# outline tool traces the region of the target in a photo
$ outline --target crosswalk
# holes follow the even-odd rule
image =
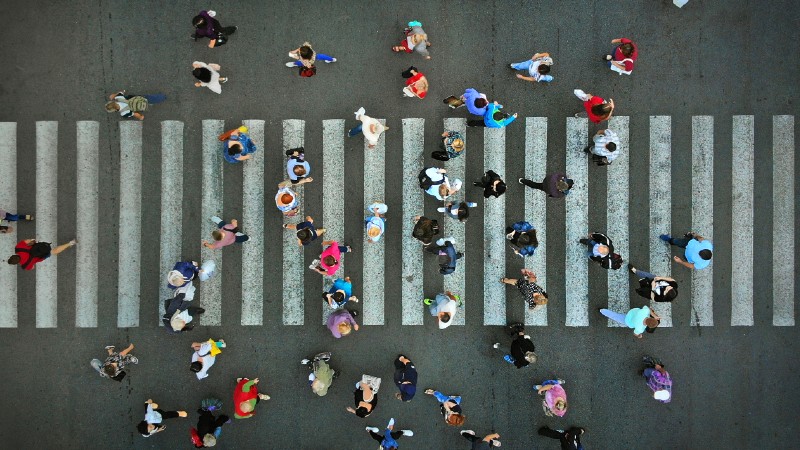
[[[359,211],[346,210],[345,169],[347,137],[344,119],[332,119],[308,126],[309,133],[322,133],[322,149],[313,151],[313,189],[321,190],[322,217],[314,217],[328,232],[321,238],[345,243],[345,216],[366,214],[366,205],[386,199],[386,178],[402,178],[402,204],[389,204],[387,235],[402,233],[400,273],[388,271],[387,238],[363,247],[360,279],[354,279],[365,326],[385,325],[390,311],[400,311],[401,325],[415,326],[429,321],[420,300],[442,289],[460,294],[465,303],[453,321],[455,325],[502,325],[513,315],[523,316],[526,325],[554,327],[553,310],[562,309],[566,327],[585,327],[598,322],[590,307],[589,268],[580,238],[590,231],[590,192],[589,161],[583,151],[590,137],[587,119],[566,118],[565,149],[547,147],[555,124],[544,117],[528,117],[508,129],[466,129],[466,120],[452,117],[436,124],[417,117],[384,122],[403,139],[397,149],[387,147],[385,134],[372,150],[364,142],[363,208]],[[184,158],[186,131],[184,122],[167,120],[157,124],[129,121],[119,123],[118,269],[116,279],[117,327],[126,328],[159,323],[163,301],[142,301],[142,267],[151,265],[142,259],[142,248],[158,241],[160,274],[188,254],[214,260],[221,275],[199,284],[197,297],[207,312],[200,318],[203,325],[223,325],[222,303],[241,302],[241,326],[263,326],[265,315],[277,315],[286,326],[304,326],[320,307],[323,324],[331,311],[320,301],[319,290],[327,288],[333,279],[325,276],[310,293],[306,287],[307,264],[292,232],[265,230],[265,215],[274,213],[270,180],[265,183],[265,167],[286,166],[284,152],[265,150],[266,121],[244,121],[260,150],[243,166],[241,229],[251,237],[241,251],[241,274],[228,273],[223,262],[234,254],[202,248],[189,251],[184,247],[184,206],[190,196],[184,190]],[[684,288],[678,301],[691,303],[690,317],[675,317],[669,303],[652,305],[665,326],[715,326],[714,286],[730,297],[730,326],[754,326],[754,308],[770,304],[773,326],[795,326],[795,231],[794,116],[772,116],[771,179],[759,180],[755,171],[756,137],[755,116],[741,115],[726,119],[695,115],[691,121],[691,198],[681,200],[680,205],[691,205],[691,228],[715,241],[715,249],[735,255],[729,282],[711,267],[691,273],[690,289]],[[59,301],[75,309],[75,328],[108,327],[98,321],[98,268],[100,199],[98,193],[101,128],[96,121],[78,121],[75,125],[44,120],[35,124],[36,181],[17,178],[18,158],[28,158],[19,148],[18,123],[0,122],[0,208],[16,211],[18,191],[35,186],[36,239],[53,241],[60,228],[73,228],[59,217],[58,187],[59,131],[67,126],[76,126],[77,169],[74,184],[76,201],[75,298],[59,298],[57,257],[35,268],[35,295],[18,289],[18,268],[0,263],[0,328],[17,328],[19,299],[35,298],[35,327],[48,328],[67,325],[58,321]],[[482,249],[469,246],[455,273],[444,277],[424,266],[420,243],[410,237],[415,215],[423,215],[428,197],[418,188],[417,175],[426,164],[426,154],[439,143],[425,141],[426,126],[440,131],[457,130],[473,139],[483,133],[483,159],[477,150],[443,164],[451,178],[464,179],[465,185],[454,201],[478,195],[467,176],[491,169],[505,176],[509,138],[524,133],[524,177],[540,181],[547,172],[548,161],[557,159],[576,184],[561,206],[533,189],[524,189],[524,216],[536,227],[539,246],[535,256],[519,261],[511,257],[502,231],[509,221],[521,220],[520,211],[507,212],[508,195],[484,200],[466,223],[438,216],[444,236],[453,236],[460,251],[466,247],[466,227],[484,228]],[[667,277],[673,273],[670,249],[657,239],[660,233],[673,233],[672,214],[675,210],[672,181],[673,125],[671,116],[650,116],[648,142],[631,142],[630,117],[616,116],[607,125],[621,137],[621,155],[606,171],[606,231],[624,258],[631,250],[632,207],[648,201],[648,270]],[[201,214],[200,239],[208,239],[215,226],[206,218],[224,215],[226,181],[218,136],[227,128],[223,120],[202,120]],[[143,197],[143,129],[160,125],[161,147],[160,228],[158,235],[142,229]],[[514,290],[496,281],[503,276],[514,276],[523,265],[537,273],[539,283],[551,292],[563,288],[564,298],[529,312]],[[760,261],[751,238],[755,224],[755,185],[772,184],[772,261]],[[714,149],[730,148],[731,173],[730,211],[717,211],[718,215],[731,213],[732,227],[714,229]],[[632,277],[624,270],[607,272],[607,306],[622,312],[632,305]],[[305,120],[282,120],[282,150],[303,146],[308,132]],[[648,195],[631,190],[631,157],[648,157]],[[546,217],[564,207],[564,256],[547,249],[562,244],[548,233]],[[755,292],[754,269],[771,262],[772,292]],[[274,286],[280,269],[282,307],[264,309],[265,286]],[[305,217],[304,193],[311,185],[294,187],[301,205],[297,216],[282,221],[293,224]],[[402,152],[403,171],[386,166],[386,152]],[[222,277],[240,279],[241,292],[222,292]],[[715,120],[731,120],[731,136],[715,136]],[[481,291],[468,291],[467,274],[484,277]],[[15,231],[2,237],[7,252],[22,237]],[[466,311],[478,311],[482,303],[483,320],[477,324],[468,321]],[[391,278],[398,278],[401,293],[387,293],[384,287]],[[560,259],[564,261],[564,273],[547,272],[549,265]],[[346,255],[336,276],[349,275],[350,263]],[[159,277],[161,300],[171,294]],[[283,244],[267,246],[267,235]],[[363,230],[348,230],[347,236],[363,235]],[[511,187],[517,181],[504,177]]]

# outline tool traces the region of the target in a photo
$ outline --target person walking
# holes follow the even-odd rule
[[[198,263],[194,261],[177,261],[172,269],[167,276],[167,287],[171,289],[176,289],[189,283],[197,277],[201,270],[201,269]]]
[[[222,142],[222,151],[224,159],[231,164],[235,164],[252,158],[252,154],[258,149],[256,145],[247,133],[248,128],[243,125],[235,129],[229,131],[220,135],[218,139]]]
[[[593,232],[586,238],[579,239],[579,243],[586,245],[588,248],[587,255],[590,260],[597,262],[602,268],[617,270],[622,267],[623,260],[621,256],[614,252],[614,248],[612,240],[607,236],[601,233]]]
[[[536,234],[536,229],[528,221],[519,221],[514,223],[510,226],[506,227],[506,238],[510,243],[515,254],[522,257],[533,256],[538,245],[538,240]]]
[[[685,261],[674,255],[673,260],[677,263],[687,268],[695,270],[701,270],[707,267],[710,263],[712,256],[713,245],[711,241],[694,232],[687,232],[682,239],[677,239],[665,234],[659,235],[660,239],[672,245],[685,249]]]
[[[457,204],[453,202],[449,202],[445,207],[440,207],[436,210],[445,214],[445,216],[458,220],[460,222],[466,222],[469,216],[469,208],[473,208],[477,206],[477,203],[463,201]]]
[[[188,416],[187,411],[166,411],[159,409],[159,405],[149,398],[145,403],[146,407],[144,420],[143,420],[137,424],[137,431],[144,437],[149,437],[154,434],[165,430],[166,426],[161,424],[163,420],[180,417],[184,418]]]
[[[475,115],[482,117],[486,112],[488,104],[487,96],[479,92],[473,88],[467,88],[464,94],[459,97],[453,96],[446,98],[443,102],[448,105],[452,110],[460,107],[466,105],[469,113]]]
[[[299,208],[299,203],[297,199],[297,195],[293,190],[288,187],[280,187],[280,185],[275,197],[275,202],[277,207],[285,217],[292,217],[298,214]]]
[[[425,32],[422,27],[422,24],[418,21],[409,21],[408,26],[403,31],[405,37],[397,46],[393,46],[392,49],[395,53],[402,52],[409,53],[416,52],[424,56],[425,59],[431,59],[428,49],[431,45]]]
[[[472,450],[483,449],[489,449],[493,447],[501,447],[500,436],[498,433],[492,433],[487,435],[482,438],[478,438],[474,430],[461,430],[460,435],[472,442],[471,448]]]
[[[544,397],[542,405],[545,414],[549,417],[557,416],[562,417],[567,413],[567,396],[565,391],[562,386],[566,382],[561,379],[549,379],[544,381],[540,384],[532,387],[539,395]]]
[[[201,401],[201,406],[197,411],[199,414],[197,428],[190,429],[190,433],[192,441],[196,448],[201,448],[214,447],[221,434],[222,426],[231,422],[232,420],[229,416],[222,414],[215,416],[213,412],[221,409],[222,402],[214,398],[208,398]]]
[[[538,358],[535,352],[535,347],[530,336],[525,334],[524,324],[520,323],[515,323],[505,328],[514,338],[509,348],[497,343],[493,344],[493,348],[500,350],[504,354],[503,358],[507,363],[512,364],[518,368],[522,368],[536,362]]]
[[[429,311],[432,316],[436,317],[439,329],[444,329],[452,325],[452,319],[455,317],[460,299],[458,296],[449,291],[435,295],[435,299],[425,298],[423,301],[425,305],[429,307]]]
[[[359,134],[363,134],[368,144],[368,148],[373,149],[375,148],[382,133],[389,130],[389,127],[385,126],[378,120],[365,115],[365,110],[362,106],[359,110],[354,113],[356,119],[362,123],[348,131],[348,137],[353,137]]]
[[[430,246],[425,249],[428,252],[438,256],[438,263],[440,267],[439,273],[443,275],[447,275],[455,272],[457,260],[463,258],[464,253],[456,251],[454,237],[445,237],[437,240],[435,246]]]
[[[440,161],[448,161],[461,155],[465,149],[465,141],[461,133],[457,131],[447,131],[442,134],[442,141],[439,146],[442,149],[431,152],[431,157]]]
[[[428,80],[423,73],[419,72],[417,68],[411,65],[409,68],[402,72],[402,77],[406,79],[405,86],[402,91],[405,97],[415,97],[423,100],[426,97],[429,86]]]
[[[494,197],[496,198],[502,195],[506,190],[506,184],[497,173],[492,170],[487,170],[480,180],[473,183],[474,186],[484,188],[484,198]]]
[[[443,201],[448,197],[459,191],[463,185],[462,181],[458,179],[454,180],[452,184],[446,174],[446,170],[434,167],[429,167],[423,169],[418,175],[419,186],[428,194],[435,197],[438,200]]]
[[[580,112],[575,114],[575,117],[588,117],[590,121],[596,124],[610,119],[614,109],[614,104],[613,99],[606,100],[600,97],[585,93],[585,92],[579,89],[575,89],[574,94],[584,102],[583,105],[586,112]]]
[[[255,406],[262,400],[269,400],[271,396],[258,392],[258,388],[259,378],[250,379],[243,377],[235,379],[237,383],[234,392],[233,396],[234,408],[234,418],[239,419],[246,419],[255,416]]]
[[[55,256],[67,249],[75,246],[77,241],[74,239],[65,244],[57,245],[54,249],[51,243],[44,242],[40,242],[35,239],[25,239],[18,242],[15,248],[15,254],[7,258],[7,263],[11,265],[19,265],[22,270],[33,270],[38,263],[43,261],[52,256]]]
[[[310,69],[314,69],[315,73],[315,63],[317,59],[326,63],[332,63],[337,61],[337,59],[331,56],[314,51],[310,43],[306,41],[296,49],[289,52],[289,57],[295,60],[286,63],[286,67],[294,67]]]
[[[604,129],[597,132],[593,137],[593,142],[583,150],[587,153],[591,152],[594,162],[599,166],[609,165],[619,156],[620,152],[618,148],[620,141],[619,137],[616,133],[609,129]]]
[[[331,385],[333,380],[338,377],[338,373],[330,367],[328,363],[332,356],[331,352],[320,352],[311,359],[305,358],[300,363],[309,367],[310,373],[308,377],[308,382],[313,393],[321,397],[326,395],[328,390]]]
[[[33,221],[35,216],[28,214],[24,214],[20,213],[16,214],[11,213],[0,208],[0,222],[5,221],[9,223],[13,222],[24,221]],[[11,233],[14,229],[11,225],[4,225],[0,224],[0,233]]]
[[[549,53],[544,52],[542,53],[536,53],[528,60],[518,63],[514,63],[509,66],[513,69],[516,70],[528,71],[529,76],[525,76],[521,74],[516,74],[516,78],[523,80],[536,83],[543,82],[551,82],[553,79],[552,75],[549,75],[553,61]]]
[[[319,258],[314,260],[308,268],[325,276],[333,276],[340,266],[341,256],[343,253],[352,252],[352,247],[340,245],[337,241],[323,241],[322,244],[324,249]]]
[[[194,61],[192,65],[193,69],[192,74],[199,81],[195,82],[195,87],[208,87],[213,93],[221,94],[222,90],[221,84],[226,83],[229,79],[226,77],[220,77],[219,71],[221,70],[221,66],[217,64]]]
[[[111,345],[105,347],[108,355],[102,363],[99,359],[92,359],[90,364],[98,373],[102,378],[109,378],[121,382],[127,374],[123,369],[129,364],[138,364],[138,358],[129,354],[134,348],[134,344],[129,344],[129,346],[120,352],[115,352],[115,346]]]
[[[352,284],[349,277],[345,277],[344,279],[336,278],[330,288],[322,293],[323,300],[329,305],[331,309],[339,309],[344,308],[348,301],[356,303],[359,301],[357,297],[352,294]]]
[[[286,187],[292,185],[301,185],[313,181],[313,178],[309,177],[311,169],[309,164],[305,159],[304,147],[297,147],[299,148],[290,149],[285,152],[288,158],[287,163],[287,174],[289,179],[279,184],[279,187]]]
[[[440,233],[440,228],[437,220],[433,219],[429,219],[423,216],[415,216],[413,220],[415,225],[412,232],[412,236],[422,242],[424,246],[427,246],[433,242],[434,237]]]
[[[388,206],[384,203],[378,202],[370,204],[367,208],[367,212],[371,214],[365,217],[365,231],[367,239],[369,243],[374,243],[379,241],[383,235],[385,230],[385,215],[388,210]]]
[[[199,381],[209,376],[208,371],[214,364],[217,355],[221,353],[221,349],[226,347],[225,341],[221,339],[217,341],[210,339],[208,341],[202,342],[192,342],[191,347],[194,351],[191,361],[190,370],[195,373]]]
[[[559,440],[561,445],[561,450],[583,450],[583,447],[580,441],[580,436],[584,434],[585,430],[584,428],[576,427],[572,427],[566,430],[553,430],[546,426],[545,426],[538,429],[538,434],[549,438]]]
[[[603,60],[612,71],[616,72],[620,75],[624,74],[629,75],[632,73],[635,61],[638,59],[638,50],[636,44],[631,40],[627,38],[619,38],[611,41],[611,44],[618,44],[610,54],[604,55]]]
[[[394,418],[390,418],[390,419],[383,435],[378,434],[379,430],[377,427],[366,427],[366,430],[374,440],[380,442],[380,449],[385,450],[395,450],[399,448],[396,441],[403,436],[413,436],[414,434],[411,430],[405,429],[398,431],[393,431],[395,422]]]
[[[598,310],[602,315],[616,322],[633,329],[634,335],[638,338],[643,338],[643,332],[653,333],[660,323],[661,318],[647,306],[639,308],[632,308],[625,314],[618,313],[604,308]]]
[[[328,317],[327,326],[334,338],[338,339],[350,335],[353,330],[357,331],[359,330],[359,326],[355,319],[354,311],[348,310],[343,308],[335,311]]]
[[[522,295],[529,309],[533,310],[539,306],[546,305],[549,297],[542,287],[536,284],[537,278],[534,272],[528,269],[521,269],[522,278],[517,279],[504,277],[499,280],[502,283],[515,286]]]
[[[564,172],[554,172],[545,176],[541,183],[538,183],[525,178],[519,178],[518,182],[528,187],[542,191],[548,194],[549,197],[556,198],[564,198],[570,191],[574,184],[573,180],[568,178]]]
[[[672,277],[659,277],[647,272],[635,268],[632,264],[628,264],[628,269],[635,275],[639,277],[639,287],[635,291],[644,298],[657,302],[671,302],[678,296],[678,283]]]
[[[496,101],[495,101],[490,104],[488,104],[486,112],[483,116],[483,119],[471,119],[467,120],[467,127],[473,127],[504,128],[514,121],[518,116],[517,112],[510,116],[500,110],[504,107]]]
[[[377,405],[378,399],[378,392],[381,382],[380,378],[369,375],[363,374],[360,382],[356,383],[356,387],[354,391],[354,398],[355,408],[351,407],[346,408],[347,411],[359,417],[364,418],[368,417],[374,410]]]
[[[154,94],[128,95],[125,90],[122,90],[108,96],[110,101],[105,104],[105,108],[108,113],[119,112],[123,118],[134,118],[138,120],[144,120],[144,112],[148,109],[150,105],[161,103],[168,98],[163,94]]]
[[[219,249],[234,243],[240,243],[240,244],[249,240],[249,236],[241,232],[238,227],[238,222],[236,219],[232,219],[229,224],[217,216],[213,216],[209,219],[217,225],[218,229],[211,232],[214,241],[210,243],[206,240],[202,240],[203,246],[212,250]]]
[[[402,401],[407,402],[411,401],[415,395],[418,376],[416,369],[412,361],[408,359],[405,355],[400,354],[394,362],[395,369],[394,376],[394,382],[400,392],[395,394],[395,398]]]
[[[183,288],[176,289],[174,297],[165,301],[165,314],[161,317],[166,331],[172,334],[176,334],[182,332],[191,331],[196,325],[200,315],[206,312],[204,308],[192,306],[191,302],[194,297],[195,288],[191,284]]]
[[[235,26],[223,27],[216,18],[217,13],[212,10],[204,10],[192,19],[192,23],[195,28],[195,32],[190,37],[196,41],[199,38],[209,38],[208,48],[214,48],[223,45],[228,41],[229,36],[235,33],[238,28]]]
[[[298,246],[305,246],[316,240],[320,236],[324,235],[327,229],[323,228],[317,229],[314,225],[314,219],[310,216],[306,216],[305,220],[296,224],[284,224],[283,229],[295,230],[298,241]]]
[[[461,406],[462,396],[447,396],[436,390],[432,389],[426,389],[425,394],[435,397],[440,403],[440,410],[446,424],[453,426],[461,426],[465,422],[466,416],[463,415]]]
[[[646,380],[647,385],[653,392],[653,398],[663,403],[670,403],[672,395],[672,379],[661,361],[646,354],[643,358],[643,363],[645,367],[640,373]]]

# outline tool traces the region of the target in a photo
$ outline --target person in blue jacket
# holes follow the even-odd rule
[[[247,129],[245,127],[241,127],[233,131],[228,138],[223,143],[223,155],[226,161],[230,163],[237,163],[252,158],[252,154],[257,150],[257,147],[246,133],[242,131],[242,128]]]
[[[168,282],[167,286],[171,289],[175,289],[182,286],[191,281],[197,276],[200,271],[199,265],[193,261],[178,261],[168,275]]]
[[[535,228],[528,221],[519,221],[506,228],[506,239],[510,241],[515,254],[524,257],[533,255],[538,245]]]
[[[335,279],[331,288],[323,292],[323,300],[327,302],[332,309],[338,309],[343,308],[347,301],[358,302],[358,298],[352,294],[352,284],[349,277],[345,277],[344,279],[339,278]]]
[[[486,113],[484,115],[482,120],[478,119],[471,119],[467,121],[467,126],[474,127],[504,128],[516,119],[518,115],[517,112],[510,116],[509,116],[500,110],[504,107],[496,101],[488,105]]]
[[[455,248],[455,240],[451,237],[447,237],[436,240],[436,245],[427,247],[425,250],[431,253],[438,255],[438,261],[440,268],[439,272],[443,275],[451,274],[455,271],[457,260],[462,258],[464,256],[462,252],[457,252]]]

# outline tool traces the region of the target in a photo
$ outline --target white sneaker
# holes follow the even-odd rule
[[[377,427],[368,427],[370,426],[366,427],[365,428],[366,431],[371,431],[378,434],[379,430]]]
[[[413,431],[411,430],[401,430],[403,435],[403,436],[407,436],[410,437],[414,435]]]
[[[217,223],[222,222],[222,219],[220,217],[216,216],[212,216],[211,215],[210,220],[216,224],[219,224]]]
[[[493,348],[498,349],[500,345],[499,343],[495,343],[494,345],[493,343]]]
[[[463,430],[459,433],[462,435],[467,434],[475,436],[475,432],[472,430]]]
[[[528,340],[532,339],[531,338],[530,335],[524,335],[524,338]]]
[[[286,67],[295,67],[295,63],[293,62],[288,62],[284,65],[286,65]]]
[[[436,211],[443,213],[447,212],[445,207],[440,207],[436,209],[438,210]]]
[[[311,361],[308,359],[302,359],[301,362],[301,364],[306,365]]]
[[[359,120],[360,116],[364,114],[365,112],[365,108],[363,107],[361,107],[354,113],[355,115],[356,120]]]
[[[395,422],[394,418],[390,418],[389,423],[388,421],[388,426],[386,427],[393,427],[395,423]]]
[[[335,58],[331,58],[333,59],[329,61],[325,61],[325,63],[332,63],[337,61],[337,59]]]

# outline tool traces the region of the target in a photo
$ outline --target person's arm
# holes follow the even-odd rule
[[[536,82],[536,80],[532,77],[525,76],[521,74],[516,74],[516,77],[519,79],[531,82]]]
[[[553,388],[554,385],[550,384],[552,385],[544,385],[539,388],[538,393],[541,394]]]
[[[134,345],[131,343],[127,348],[120,352],[120,356],[125,356],[131,351],[134,349]]]
[[[535,60],[538,58],[548,57],[550,56],[548,52],[543,52],[541,53],[536,53],[532,56],[531,60]]]
[[[357,331],[359,330],[359,326],[358,324],[352,316],[348,312],[348,321],[353,327],[355,331]]]
[[[486,436],[483,439],[484,442],[489,442],[495,439],[499,439],[500,437],[501,436],[497,433],[493,433]]]
[[[142,120],[144,119],[144,115],[138,112],[134,112],[133,111],[132,116],[138,120]]]
[[[109,100],[113,100],[118,96],[124,96],[124,95],[126,91],[125,90],[121,90],[113,94],[109,95]]]
[[[627,71],[627,69],[625,65],[612,60],[611,63],[611,64],[620,69],[624,71]]]
[[[244,384],[242,388],[242,392],[249,392],[252,386],[258,383],[260,379],[256,378],[251,380],[250,380]]]
[[[507,118],[503,121],[503,124],[506,126],[513,122],[518,117],[518,113],[514,113],[513,115]]]
[[[610,42],[613,44],[617,44],[622,42],[622,39],[620,38],[616,38],[618,39],[614,39]]]
[[[615,106],[613,99],[609,98],[609,103],[611,106],[611,110],[608,115],[607,118],[611,118],[612,115],[614,110]]]
[[[676,282],[675,281],[673,278],[669,277],[656,277],[652,280],[655,282],[662,281],[672,282]]]
[[[691,263],[684,261],[679,257],[674,255],[673,260],[683,266],[690,269],[694,269],[695,267],[693,263]]]

